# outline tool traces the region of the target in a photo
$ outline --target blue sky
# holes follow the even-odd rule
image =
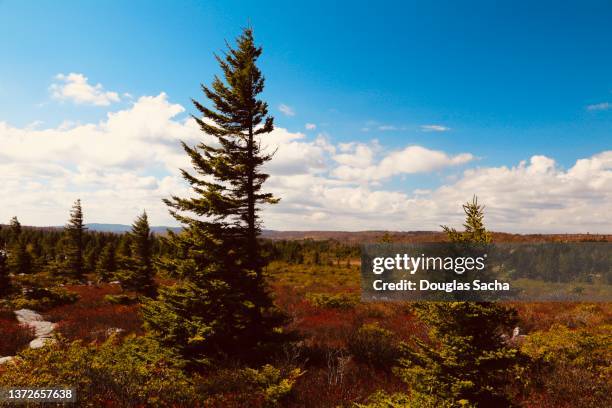
[[[323,135],[331,144],[378,142],[386,153],[416,145],[453,155],[469,152],[475,160],[435,171],[393,175],[378,182],[385,191],[401,191],[409,196],[415,188],[435,189],[472,167],[511,167],[540,154],[553,159],[560,170],[568,170],[579,160],[610,150],[612,115],[612,4],[608,1],[544,2],[430,1],[406,2],[363,2],[315,2],[157,1],[0,1],[0,121],[20,129],[39,121],[38,128],[55,128],[64,122],[95,123],[105,120],[107,113],[130,108],[139,97],[166,92],[169,103],[181,105],[187,110],[175,116],[176,121],[191,112],[190,97],[202,98],[198,83],[208,83],[219,70],[212,56],[250,23],[264,52],[260,65],[268,80],[264,95],[280,128],[304,133],[309,141]],[[99,83],[122,97],[110,107],[75,104],[50,98],[50,85],[57,82],[56,74],[82,73],[94,85]],[[280,105],[287,105],[294,115],[282,114]],[[305,123],[315,124],[317,129],[305,129]],[[441,131],[423,131],[432,126]],[[308,229],[308,223],[295,226]]]

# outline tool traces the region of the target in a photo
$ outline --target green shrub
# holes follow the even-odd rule
[[[476,407],[465,400],[461,400],[454,404],[440,399],[434,396],[415,393],[410,395],[399,393],[389,394],[383,391],[378,391],[368,397],[366,404],[355,404],[356,407],[363,408],[456,408],[469,408]]]
[[[552,326],[550,330],[543,332],[536,332],[529,335],[522,345],[522,351],[534,359],[549,363],[562,361],[592,369],[606,367],[612,358],[612,349],[608,346],[612,345],[612,325],[602,325],[597,329],[584,329],[572,330],[562,325],[557,324]]]
[[[212,396],[207,400],[207,405],[218,406],[258,406],[271,407],[276,406],[290,394],[296,381],[304,372],[298,368],[294,368],[287,370],[281,370],[268,364],[258,369],[249,368],[237,369],[224,369],[210,375],[200,386],[199,393]]]
[[[307,300],[317,307],[324,308],[345,309],[349,309],[354,307],[359,301],[359,299],[356,295],[352,294],[341,293],[337,294],[319,293],[310,293],[306,295]]]
[[[114,336],[103,343],[86,345],[79,341],[70,342],[63,338],[40,349],[28,350],[21,353],[15,364],[4,365],[0,371],[0,387],[35,387],[68,386],[76,388],[79,406],[88,407],[110,406],[115,407],[192,407],[196,406],[227,407],[276,407],[290,394],[296,381],[304,372],[298,368],[279,369],[267,364],[259,369],[247,368],[227,368],[207,371],[205,376],[193,373],[189,375],[185,368],[187,363],[171,350],[160,345],[148,336],[136,337],[132,335],[120,340]]]
[[[61,284],[65,284],[68,283],[66,278],[49,272],[41,272],[34,274],[22,275],[18,275],[13,277],[13,282],[19,287],[28,288],[32,288],[36,287],[41,288],[57,287]]]
[[[399,348],[393,332],[380,327],[376,324],[363,324],[348,340],[348,349],[356,360],[380,368],[391,369],[395,364],[399,356]]]
[[[120,342],[113,337],[100,345],[84,345],[79,340],[71,343],[62,338],[54,344],[35,350],[27,350],[20,354],[17,364],[5,365],[0,373],[0,386],[23,387],[36,387],[69,386],[77,388],[77,398],[81,406],[88,407],[113,406],[122,407],[145,406],[161,407],[166,406],[192,406],[196,396],[192,383],[181,370],[181,360],[167,350],[148,338],[131,336]]]
[[[521,350],[532,359],[533,363],[532,371],[528,377],[531,384],[536,386],[536,394],[543,390],[547,399],[553,406],[594,407],[612,406],[612,326],[606,324],[593,328],[572,330],[559,324],[551,326],[551,330],[529,334],[521,346]]]
[[[55,307],[76,302],[80,297],[75,293],[70,292],[63,288],[59,287],[49,288],[37,287],[33,287],[27,289],[21,296],[11,300],[11,307],[15,309],[33,309],[39,311],[43,311]]]
[[[112,304],[124,305],[128,305],[136,303],[138,300],[137,296],[135,296],[124,294],[120,294],[116,295],[105,295],[104,298],[105,301]]]
[[[264,394],[267,405],[276,405],[280,400],[291,392],[292,388],[296,381],[303,373],[301,369],[295,368],[287,373],[284,378],[281,374],[281,370],[267,364],[258,370],[250,368],[247,368],[242,371],[243,380],[248,384],[252,384],[261,389]]]

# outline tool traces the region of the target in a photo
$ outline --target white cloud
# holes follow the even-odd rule
[[[330,174],[345,181],[366,182],[379,181],[402,174],[426,173],[448,167],[468,163],[474,159],[473,154],[463,153],[453,156],[441,151],[431,150],[421,146],[412,145],[400,150],[390,152],[377,162],[373,161],[374,155],[372,149],[362,144],[356,144],[351,152],[334,156],[334,160],[339,164]]]
[[[268,152],[276,152],[272,161],[266,164],[266,170],[273,174],[280,174],[287,176],[305,174],[314,174],[323,172],[327,167],[327,155],[330,149],[334,149],[327,141],[324,137],[319,137],[313,141],[307,141],[305,135],[301,133],[292,133],[283,128],[276,128],[271,134],[261,137],[262,145],[266,146]]]
[[[175,117],[185,109],[181,106],[169,103],[164,93],[154,97],[142,97],[129,109],[107,114],[106,119],[96,124],[63,124],[56,128],[38,129],[16,128],[0,121],[0,145],[4,146],[0,153],[0,196],[13,198],[4,202],[0,209],[0,222],[11,214],[20,215],[26,223],[42,225],[62,225],[66,210],[74,199],[81,197],[88,210],[89,220],[129,222],[132,212],[144,208],[151,209],[152,214],[165,222],[171,222],[160,202],[161,198],[169,195],[175,188],[177,193],[186,191],[178,176],[177,168],[190,166],[178,143],[180,139],[192,144],[201,139],[201,132],[192,119],[179,120]]]
[[[312,123],[306,123],[305,125],[305,129],[308,130],[315,130],[317,128],[316,124]]]
[[[392,125],[382,125],[378,127],[378,130],[383,131],[392,131],[397,130],[397,127]]]
[[[612,211],[612,151],[605,151],[587,158],[577,160],[575,164],[567,170],[560,169],[553,159],[545,156],[534,156],[527,162],[521,162],[516,166],[471,169],[464,172],[463,177],[453,184],[441,187],[430,196],[430,200],[440,203],[465,201],[467,192],[477,194],[480,200],[487,205],[487,220],[499,230],[531,232],[610,232],[612,228],[612,220],[609,215]]]
[[[86,104],[98,106],[107,106],[115,102],[119,102],[120,98],[117,92],[105,91],[101,84],[92,85],[88,83],[88,78],[82,74],[76,73],[71,73],[67,75],[59,74],[54,78],[59,82],[54,83],[50,86],[51,96],[55,99],[64,101],[68,100],[78,104]]]
[[[521,232],[612,232],[612,150],[579,159],[567,169],[562,168],[550,156],[538,155],[512,166],[470,168],[442,181],[442,185],[404,188],[381,182],[392,177],[433,171],[469,163],[474,159],[470,153],[453,154],[420,146],[411,146],[389,151],[377,141],[363,142],[333,143],[325,136],[309,137],[277,127],[271,134],[262,137],[262,146],[269,151],[277,150],[274,159],[264,167],[271,176],[264,187],[282,199],[278,205],[265,207],[263,217],[267,229],[317,229],[356,230],[379,229],[408,230],[439,230],[440,223],[461,227],[462,217],[461,205],[475,194],[486,206],[486,223],[494,230]],[[175,225],[161,199],[172,194],[183,196],[190,193],[178,172],[179,167],[190,168],[190,164],[178,142],[182,139],[189,144],[214,142],[213,138],[203,135],[192,119],[182,119],[183,107],[168,101],[165,93],[138,98],[130,108],[111,112],[100,123],[67,123],[56,128],[30,127],[17,128],[0,121],[0,198],[0,222],[6,222],[15,214],[28,225],[63,225],[72,202],[79,197],[83,200],[86,222],[109,222],[130,223],[137,214],[146,208],[154,225]]]
[[[295,112],[293,108],[285,104],[280,104],[279,107],[279,111],[285,115],[288,116],[295,116]]]
[[[601,103],[588,105],[587,108],[587,110],[592,111],[600,111],[607,110],[612,108],[612,104],[611,104],[608,102],[603,102]]]
[[[33,130],[42,126],[45,123],[42,121],[36,120],[32,122],[28,124],[27,124],[25,128],[28,130]]]
[[[612,230],[612,221],[609,216],[612,211],[612,151],[606,151],[578,161],[567,170],[560,169],[553,159],[545,156],[534,156],[527,162],[522,162],[515,166],[485,167],[466,170],[458,179],[434,189],[415,189],[412,194],[364,185],[355,186],[320,174],[296,178],[273,175],[270,181],[275,192],[284,198],[279,205],[268,210],[266,217],[271,228],[302,229],[370,230],[375,229],[408,230],[439,230],[439,224],[449,224],[460,228],[464,217],[460,206],[475,194],[486,207],[486,224],[496,231],[521,232],[577,232],[608,233]],[[320,222],[312,217],[319,212],[327,215]]]
[[[450,128],[445,126],[439,125],[422,125],[420,126],[422,131],[431,132],[431,131],[436,132],[443,132],[448,131],[451,129]]]

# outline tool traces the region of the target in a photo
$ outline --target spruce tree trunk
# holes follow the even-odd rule
[[[248,168],[247,191],[248,211],[247,218],[248,222],[247,237],[247,242],[249,267],[256,267],[256,258],[258,254],[257,245],[257,235],[256,224],[255,205],[254,182],[253,147],[254,149],[253,132],[252,124],[249,128],[248,151]],[[259,279],[260,272],[259,268],[256,269]]]

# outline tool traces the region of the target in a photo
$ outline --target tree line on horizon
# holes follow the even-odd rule
[[[142,213],[135,221],[130,232],[123,235],[88,231],[83,223],[83,214],[80,200],[77,200],[72,208],[69,221],[63,230],[22,227],[17,217],[13,217],[7,227],[0,225],[0,293],[7,294],[12,290],[9,275],[20,276],[41,272],[45,272],[56,278],[75,283],[85,283],[88,274],[94,274],[99,282],[119,281],[125,289],[148,294],[153,294],[153,260],[155,253],[160,251],[161,243],[155,239],[149,228],[146,212]]]
[[[22,226],[17,217],[12,217],[7,224],[0,224],[0,296],[8,294],[10,286],[10,276],[17,276],[46,273],[73,283],[83,283],[87,281],[95,283],[121,282],[121,276],[128,277],[122,271],[130,270],[137,271],[137,265],[144,265],[145,275],[154,274],[160,269],[156,261],[162,257],[174,256],[161,235],[157,235],[150,231],[146,212],[137,217],[130,231],[124,233],[93,231],[87,229],[80,219],[84,215],[79,201],[74,204],[78,209],[75,220],[71,215],[68,226],[62,229],[54,228]],[[311,265],[348,266],[360,255],[358,244],[344,243],[334,240],[306,240],[261,240],[264,256],[271,261],[276,260],[298,265]],[[126,289],[137,291],[135,285],[129,285],[126,281]],[[78,234],[74,234],[74,228],[82,231]]]

